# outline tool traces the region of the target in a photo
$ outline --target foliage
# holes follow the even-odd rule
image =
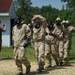
[[[51,7],[51,5],[47,6],[43,6],[41,9],[41,14],[45,17],[47,21],[52,20],[53,21],[57,18],[59,11],[59,10]]]
[[[62,9],[61,11],[60,9],[59,16],[61,19],[62,20],[66,20],[70,18],[68,18],[70,14],[69,10],[65,9],[67,10]]]
[[[60,1],[67,2],[67,6],[68,6],[70,10],[74,10],[75,8],[75,0],[62,0]]]
[[[14,52],[12,47],[2,47],[2,51],[0,53],[0,57],[5,60],[9,59],[13,59],[14,57]],[[35,54],[34,50],[30,44],[26,50],[26,55],[28,58],[28,59],[32,61],[35,60]]]
[[[17,15],[22,16],[22,17],[25,21],[27,24],[30,19],[29,16],[30,18],[30,13],[29,13],[31,6],[32,2],[31,4],[31,0],[17,0],[18,7],[19,7],[16,12]]]
[[[74,22],[75,17],[75,13],[74,8],[75,8],[75,4],[72,3],[75,3],[75,1],[73,0],[60,0],[63,2],[68,2],[66,3],[67,5],[65,10],[64,6],[65,5],[63,5],[61,10],[55,9],[57,8],[52,8],[52,6],[51,5],[45,6],[40,7],[42,8],[37,7],[33,7],[32,8],[31,3],[32,5],[31,0],[17,0],[18,10],[17,8],[16,14],[22,16],[27,24],[32,22],[31,21],[31,20],[34,14],[40,14],[44,17],[45,17],[48,23],[49,20],[56,21],[54,20],[58,17],[60,17],[62,22],[62,20],[67,20],[68,19],[70,21],[71,25],[75,26],[74,23],[75,25],[75,20]],[[73,4],[73,5],[72,6],[72,4]]]

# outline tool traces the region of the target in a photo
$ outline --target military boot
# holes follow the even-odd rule
[[[63,66],[63,62],[60,62],[60,66]]]
[[[42,72],[43,69],[44,71],[44,67],[41,65],[40,64],[37,70],[40,72]]]
[[[56,66],[59,66],[59,62],[56,62]]]
[[[27,68],[26,66],[26,75],[29,75],[30,74],[30,70],[31,66],[30,64]]]

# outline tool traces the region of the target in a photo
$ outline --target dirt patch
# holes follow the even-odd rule
[[[75,75],[75,62],[69,62],[67,66],[55,66],[53,61],[52,65],[53,63],[53,66],[51,68],[47,69],[46,69],[41,73],[37,72],[36,68],[37,70],[37,63],[35,62],[31,62],[31,75]],[[4,60],[0,61],[0,75],[16,75],[16,74],[18,71],[16,66],[14,60]],[[25,75],[25,69],[26,69],[23,64],[23,71]]]

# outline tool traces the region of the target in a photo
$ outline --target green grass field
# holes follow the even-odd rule
[[[5,60],[8,59],[13,59],[14,57],[13,48],[11,47],[2,47],[2,51],[0,53],[0,57]],[[32,45],[28,46],[28,48],[26,50],[26,54],[30,61],[31,59],[32,61],[35,60],[35,56],[34,49],[30,46]]]
[[[0,57],[4,59],[4,60],[9,59],[13,59],[14,58],[13,49],[12,47],[2,47],[2,51],[0,53]],[[29,47],[28,45],[26,56],[27,54],[28,59],[34,61],[35,59],[35,54],[34,50],[31,45]],[[69,58],[71,59],[75,59],[75,36],[73,36],[72,41],[72,50],[71,48]]]

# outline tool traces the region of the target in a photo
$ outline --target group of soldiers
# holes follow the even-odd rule
[[[44,70],[45,61],[44,57],[46,57],[47,61],[47,67],[45,68],[48,68],[52,66],[51,55],[52,55],[54,59],[57,66],[62,66],[67,60],[68,62],[68,57],[71,46],[71,40],[72,32],[74,32],[75,31],[75,27],[68,25],[70,24],[68,20],[63,20],[62,23],[59,17],[56,18],[55,23],[54,23],[51,21],[50,21],[47,23],[45,18],[43,16],[39,15],[33,15],[32,20],[31,18],[32,27],[32,29],[29,25],[25,24],[24,20],[19,16],[17,16],[15,20],[15,24],[12,31],[12,37],[14,52],[15,63],[17,67],[19,72],[18,73],[17,75],[23,75],[23,70],[22,65],[23,63],[26,67],[26,74],[29,75],[30,73],[31,64],[30,63],[26,56],[26,48],[30,41],[31,43],[32,39],[34,41],[33,46],[35,51],[35,55],[37,60],[38,68],[37,70],[40,72],[42,72],[42,70]],[[1,28],[0,31],[3,31]]]
[[[13,26],[13,31],[12,36],[13,34],[14,49],[15,61],[19,71],[18,75],[23,75],[22,62],[26,67],[26,74],[29,75],[31,66],[29,61],[28,60],[26,56],[26,48],[29,42],[32,40],[34,41],[33,46],[35,50],[35,54],[37,61],[38,65],[38,69],[36,69],[40,72],[42,72],[42,70],[44,70],[45,61],[44,58],[45,56],[47,60],[47,64],[48,64],[46,68],[48,68],[52,66],[51,63],[51,55],[52,55],[54,59],[57,66],[61,66],[67,61],[68,61],[69,49],[70,51],[71,45],[71,40],[72,32],[75,31],[75,27],[68,25],[70,24],[68,20],[63,20],[62,23],[59,17],[56,18],[55,23],[54,23],[51,21],[50,21],[47,23],[45,18],[43,16],[39,15],[34,15],[32,19],[31,18],[32,25],[32,29],[30,25],[25,24],[25,23],[21,17],[17,17],[16,19],[16,23],[14,27]],[[63,62],[64,60],[64,63]]]

